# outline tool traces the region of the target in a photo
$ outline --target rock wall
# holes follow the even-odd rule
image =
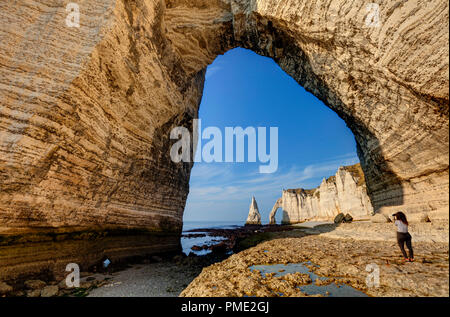
[[[23,235],[37,235],[45,240],[73,232],[138,229],[149,234],[180,235],[182,215],[189,189],[190,163],[173,163],[169,157],[171,127],[180,125],[190,128],[198,110],[203,91],[205,69],[218,55],[238,46],[250,49],[259,54],[273,58],[281,68],[343,118],[354,133],[371,200],[376,210],[389,206],[401,206],[407,213],[448,207],[448,156],[449,25],[448,2],[440,0],[381,1],[379,26],[368,26],[367,0],[353,0],[76,0],[80,10],[80,28],[67,27],[66,0],[13,0],[0,2],[0,229],[0,235],[9,237],[6,241],[21,241]],[[160,238],[160,249],[173,248],[170,238],[166,246]]]
[[[283,190],[282,196],[275,204],[270,215],[270,223],[275,223],[275,214],[278,208],[281,208],[283,213],[282,223],[286,224],[302,222],[310,220],[331,220],[340,213],[349,214],[355,219],[368,219],[373,213],[373,208],[367,192],[364,176],[360,164],[346,167],[340,167],[335,175],[327,179],[324,178],[319,187],[311,190],[299,189]]]

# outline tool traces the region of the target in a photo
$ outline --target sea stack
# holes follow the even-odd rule
[[[255,197],[252,197],[252,201],[249,210],[248,219],[247,217],[246,225],[261,225],[261,216],[256,202]]]

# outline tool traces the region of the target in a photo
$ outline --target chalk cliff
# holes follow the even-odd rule
[[[258,206],[256,202],[255,197],[252,197],[252,201],[250,206],[249,211],[248,217],[246,221],[246,224],[251,225],[261,225],[261,216],[259,212]]]
[[[219,55],[237,46],[246,48],[273,59],[285,72],[339,115],[353,132],[373,207],[377,210],[391,206],[399,206],[408,213],[447,207],[449,202],[449,106],[449,3],[441,0],[380,1],[377,22],[372,24],[374,13],[365,0],[79,0],[80,27],[72,27],[67,24],[66,0],[24,1],[0,1],[0,242],[0,278],[15,272],[54,268],[53,240],[91,241],[89,256],[83,256],[87,246],[66,247],[66,260],[88,263],[101,258],[103,253],[133,254],[178,249],[176,241],[180,234],[192,163],[175,163],[170,160],[170,130],[177,125],[191,129],[202,98],[206,67]],[[91,238],[140,232],[153,235],[146,246],[116,241],[109,247]],[[24,241],[47,241],[40,257],[26,260],[25,255],[6,250]]]
[[[335,175],[323,180],[319,187],[311,190],[297,189],[283,190],[281,198],[277,200],[270,215],[270,223],[275,223],[275,214],[280,207],[283,213],[282,223],[288,224],[301,222],[309,220],[331,220],[340,213],[349,214],[355,219],[368,219],[373,212],[373,208],[367,192],[364,175],[359,163],[352,166],[340,167]]]

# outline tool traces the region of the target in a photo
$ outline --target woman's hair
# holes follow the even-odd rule
[[[408,222],[406,216],[403,212],[400,211],[395,214],[395,217],[406,225],[408,225]]]

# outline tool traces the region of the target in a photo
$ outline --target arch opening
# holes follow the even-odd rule
[[[205,227],[203,222],[227,225],[232,224],[243,225],[247,216],[249,202],[252,196],[256,197],[262,224],[274,223],[268,218],[278,218],[276,223],[287,223],[289,218],[279,213],[270,217],[270,211],[275,201],[280,200],[284,189],[302,187],[306,189],[318,188],[323,179],[335,175],[339,167],[353,165],[359,163],[354,136],[342,120],[337,115],[285,73],[272,59],[260,56],[249,50],[238,48],[231,50],[220,56],[208,67],[199,116],[201,127],[199,138],[203,135],[203,139],[198,142],[197,155],[203,159],[195,163],[190,177],[190,192],[188,196],[183,221],[185,228],[191,228],[196,221],[199,227]],[[270,136],[269,127],[277,127],[277,170],[269,174],[261,174],[259,170],[260,163],[258,154],[259,138],[257,127],[263,128]],[[254,129],[254,139],[245,136],[244,162],[236,163],[237,136],[233,136],[233,162],[225,162],[227,138],[225,131],[230,128]],[[307,211],[292,205],[290,209],[299,209],[290,214],[293,221],[303,221],[320,215],[318,207],[312,207]],[[200,154],[208,155],[218,151],[220,157],[213,157],[214,161],[206,161]],[[249,162],[251,150],[255,151],[255,162]],[[266,153],[274,153],[267,139]],[[218,132],[213,135],[207,133],[211,128]],[[363,210],[352,216],[362,215]],[[330,212],[330,217],[334,217],[334,210]],[[207,145],[214,143],[213,150]],[[250,144],[254,140],[254,149]],[[336,190],[335,185],[329,184]]]
[[[402,84],[399,78],[407,78],[399,67],[395,74],[387,74],[386,68],[393,69],[379,61],[393,53],[380,45],[380,41],[388,41],[377,37],[373,30],[362,25],[358,28],[355,24],[364,22],[362,12],[355,12],[352,18],[348,17],[330,22],[324,17],[313,15],[315,4],[301,3],[297,5],[306,10],[301,19],[287,11],[274,13],[273,3],[259,4],[244,2],[218,2],[215,8],[222,18],[214,20],[216,24],[199,26],[202,31],[197,33],[185,28],[176,37],[188,37],[191,45],[202,57],[190,55],[187,62],[194,71],[203,69],[219,55],[235,47],[242,47],[271,58],[300,85],[310,92],[340,116],[355,135],[357,150],[366,179],[369,195],[376,212],[390,213],[392,209],[400,208],[408,213],[436,210],[448,206],[448,180],[448,138],[444,136],[448,133],[448,97],[438,97],[443,91],[436,87],[433,93],[436,97],[428,98],[425,87],[413,84]],[[422,112],[421,108],[439,114],[433,124],[427,119],[412,114]],[[196,8],[198,16],[207,13],[201,11],[202,5],[178,3],[182,7]],[[425,189],[432,183],[435,189],[436,198],[429,199]],[[410,72],[421,72],[419,67],[411,60],[408,65]],[[439,135],[446,141],[440,144],[435,135]],[[317,29],[308,29],[307,25],[318,25]],[[418,158],[425,156],[436,159],[424,160]],[[352,33],[343,32],[344,28],[352,29]],[[424,129],[428,131],[427,135],[418,132]],[[212,43],[205,46],[200,43]],[[286,6],[293,5],[290,1]],[[172,37],[175,32],[167,35]],[[416,51],[422,48],[414,47]],[[427,77],[421,73],[422,78]]]

